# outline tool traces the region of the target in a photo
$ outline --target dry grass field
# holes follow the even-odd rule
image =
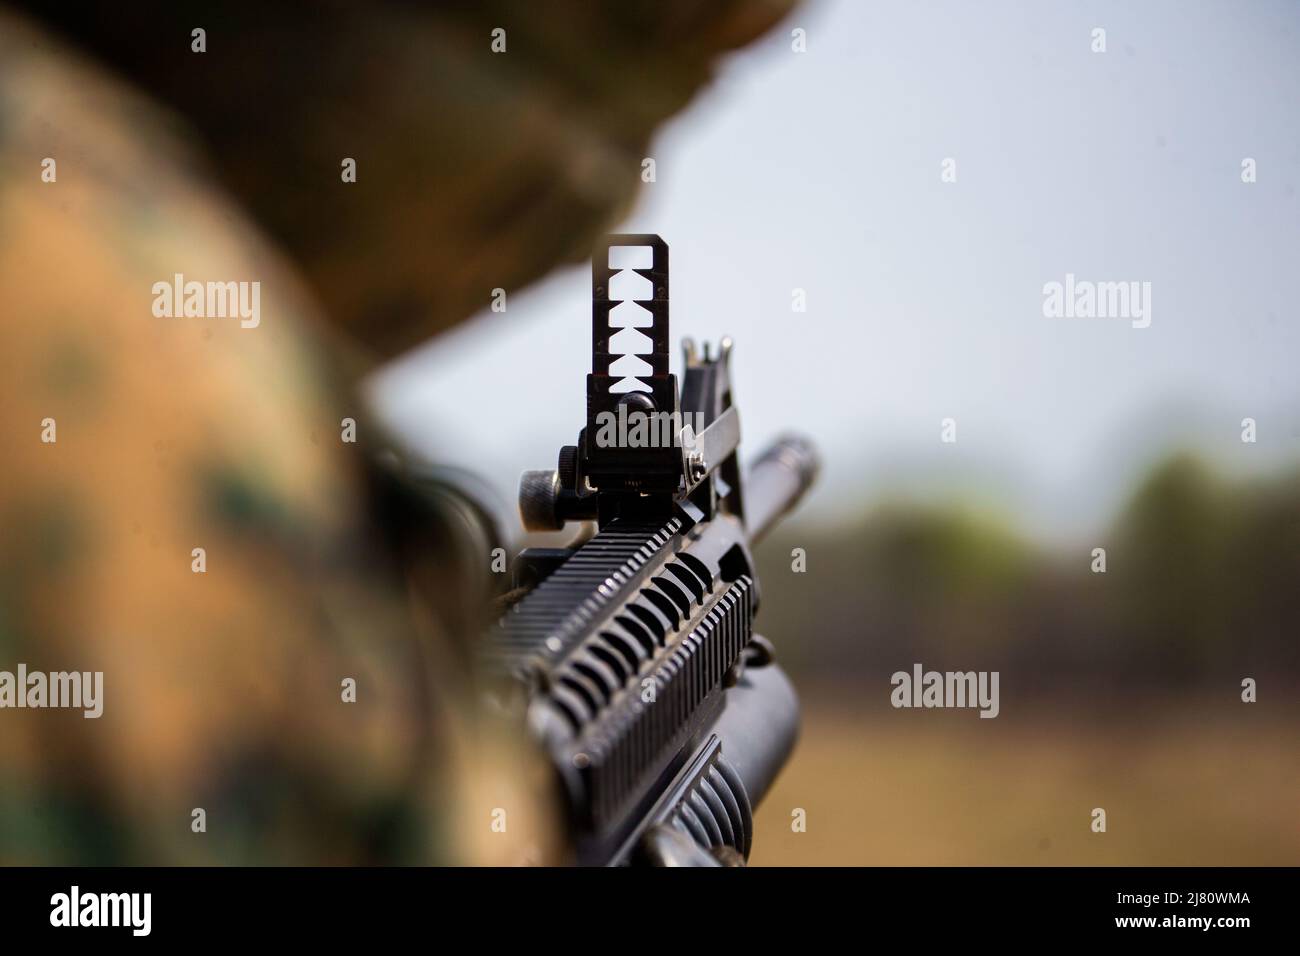
[[[805,713],[801,738],[793,758],[757,813],[753,865],[1300,865],[1300,712],[1263,705],[1167,703],[1142,707],[1139,719],[1063,712],[1057,707],[980,721],[973,712],[865,710],[804,688]],[[1092,833],[1089,826],[1094,806],[1107,810],[1107,833]],[[791,832],[792,809],[806,810],[807,832]]]

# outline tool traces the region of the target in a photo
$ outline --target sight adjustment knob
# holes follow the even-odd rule
[[[553,470],[529,470],[522,473],[519,488],[519,506],[522,523],[526,530],[535,532],[563,530],[564,523],[557,513],[557,503],[559,495],[559,474]]]

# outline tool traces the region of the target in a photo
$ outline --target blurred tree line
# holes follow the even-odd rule
[[[775,639],[783,660],[798,677],[845,681],[908,668],[914,661],[939,670],[996,669],[1013,672],[1042,692],[1140,683],[1182,688],[1262,675],[1296,683],[1300,608],[1300,471],[1267,478],[1227,479],[1194,456],[1179,453],[1150,470],[1109,528],[1070,548],[1049,548],[1027,539],[1002,518],[968,507],[888,503],[824,530],[793,523],[777,530],[756,555],[765,596],[758,629]],[[806,549],[807,571],[792,572],[793,548]],[[1094,548],[1105,548],[1105,571],[1094,572]]]

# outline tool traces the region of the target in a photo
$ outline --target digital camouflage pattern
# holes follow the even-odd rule
[[[489,560],[421,484],[375,464],[385,443],[351,396],[367,355],[388,355],[478,311],[494,286],[513,289],[588,248],[633,196],[648,135],[703,83],[715,55],[772,25],[782,3],[612,5],[598,15],[542,5],[327,7],[237,24],[232,13],[206,15],[210,54],[191,54],[187,4],[141,4],[104,14],[60,12],[43,25],[0,10],[0,670],[103,671],[104,716],[86,720],[79,710],[0,710],[0,864],[538,862],[561,858],[530,756],[474,719],[465,651],[490,588]],[[177,274],[200,281],[260,281],[260,325],[244,329],[237,318],[157,318],[152,286]],[[644,48],[634,71],[619,71],[601,37]],[[508,55],[490,61],[488,23],[510,26]],[[58,31],[91,46],[131,83],[55,38]],[[358,183],[340,183],[341,156],[358,156]],[[496,808],[511,814],[505,835],[490,829]],[[644,31],[649,10],[668,16],[657,34]],[[344,418],[357,420],[357,443],[341,440]],[[42,180],[44,158],[57,161],[55,182]],[[206,811],[206,832],[193,832],[194,809]],[[206,571],[193,571],[194,548],[205,549]],[[342,699],[346,678],[356,680],[356,702]]]

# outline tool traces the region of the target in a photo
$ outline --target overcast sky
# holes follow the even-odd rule
[[[735,337],[734,374],[746,450],[793,426],[814,435],[826,458],[825,480],[808,508],[813,520],[896,489],[932,496],[960,492],[1005,510],[1031,532],[1075,534],[1103,520],[1143,465],[1171,446],[1190,444],[1244,468],[1300,459],[1300,335],[1295,288],[1300,264],[1300,4],[1289,2],[840,2],[811,3],[769,38],[725,64],[716,81],[651,147],[658,174],[622,231],[659,232],[671,246],[673,337]],[[520,469],[552,466],[559,445],[573,442],[583,421],[590,329],[589,272],[567,269],[510,298],[506,315],[490,315],[395,362],[372,383],[378,409],[419,447],[478,470],[510,498]],[[1081,280],[1150,282],[1150,327],[1136,328],[1124,318],[1045,318],[1043,286],[1069,273]],[[1240,442],[1241,418],[1259,420],[1257,445]],[[941,420],[957,420],[957,443],[940,443]],[[807,30],[807,53],[790,50],[794,27]],[[1257,183],[1242,183],[1242,160],[1256,161]],[[807,312],[791,311],[795,288],[806,290]],[[940,180],[946,158],[955,159],[956,183]],[[1092,52],[1096,27],[1105,29],[1106,53]]]

